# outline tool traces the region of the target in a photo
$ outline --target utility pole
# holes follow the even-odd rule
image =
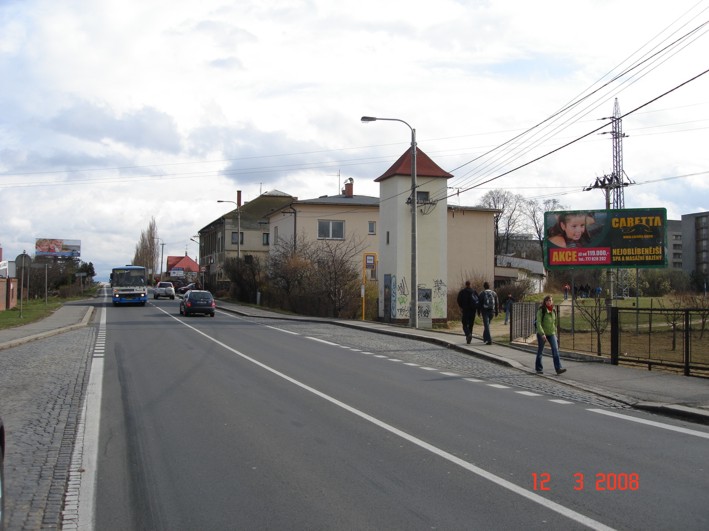
[[[614,104],[614,112],[612,117],[606,117],[601,119],[610,119],[612,127],[611,131],[613,156],[613,170],[611,174],[596,179],[594,183],[586,187],[584,191],[599,189],[603,190],[605,197],[605,209],[625,209],[624,194],[624,187],[635,183],[627,177],[623,168],[623,148],[622,139],[627,136],[622,131],[622,119],[618,99],[616,98]],[[628,276],[626,270],[616,269],[616,275],[618,282],[618,289],[625,297],[628,293]],[[610,297],[614,296],[613,280],[611,274],[610,287]]]

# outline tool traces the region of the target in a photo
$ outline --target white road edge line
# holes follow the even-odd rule
[[[634,417],[600,409],[587,409],[589,411],[617,418],[664,429],[708,439],[709,439],[709,433],[702,432],[649,420]]]
[[[461,459],[456,456],[384,422],[337,399],[303,383],[211,337],[197,328],[158,308],[164,313],[209,340],[251,363],[363,419],[397,436],[473,473],[514,493],[581,524],[597,530],[612,530],[612,528],[564,506],[543,497],[494,474]]]
[[[80,417],[77,437],[81,439],[82,443],[75,446],[72,455],[70,474],[78,474],[79,481],[78,494],[78,500],[77,529],[88,529],[93,530],[95,526],[95,506],[99,445],[99,429],[100,425],[104,360],[103,356],[94,356],[91,361],[90,374],[85,397]],[[106,331],[106,306],[101,309],[99,330]],[[105,298],[103,303],[107,303],[109,299]]]

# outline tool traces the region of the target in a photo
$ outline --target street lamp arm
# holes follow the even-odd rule
[[[378,121],[395,121],[400,122],[404,124],[412,130],[413,133],[414,128],[404,120],[396,118],[387,118],[367,116],[361,116],[361,122],[365,123],[369,122]]]

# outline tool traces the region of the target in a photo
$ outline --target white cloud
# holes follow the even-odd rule
[[[131,260],[139,235],[154,214],[167,254],[197,253],[189,238],[216,216],[216,199],[233,198],[239,188],[247,199],[274,188],[302,198],[338,193],[338,178],[354,177],[356,194],[379,195],[374,180],[408,147],[410,132],[401,123],[360,124],[362,114],[402,118],[417,129],[419,146],[446,170],[456,169],[449,185],[463,190],[516,168],[599,127],[618,97],[623,113],[634,109],[703,71],[707,37],[703,36],[660,61],[647,60],[627,82],[610,80],[616,73],[699,25],[706,2],[682,0],[649,9],[645,1],[468,1],[412,2],[404,0],[274,0],[227,2],[222,0],[72,1],[32,0],[0,4],[0,201],[6,223],[0,233],[5,255],[13,257],[42,236],[82,239],[84,260],[107,266]],[[709,74],[623,119],[625,172],[639,185],[626,188],[626,206],[667,206],[670,216],[709,209],[707,187],[709,124]],[[570,207],[604,205],[601,192],[583,192],[582,188],[613,169],[610,136],[594,134],[552,155],[462,194],[454,200],[473,205],[489,188],[506,188],[534,198],[555,194]],[[474,160],[543,120],[583,94],[597,89],[599,93],[534,138]],[[666,180],[695,172],[698,176]]]

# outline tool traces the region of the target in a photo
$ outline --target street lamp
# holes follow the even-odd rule
[[[188,239],[192,241],[198,245],[198,257],[199,263],[200,275],[202,279],[202,284],[203,288],[205,286],[204,273],[202,269],[202,265],[201,246],[200,242],[194,239],[195,237],[199,237],[199,235],[196,235]]]
[[[230,203],[234,204],[237,208],[236,207],[237,217],[237,229],[238,233],[237,240],[237,259],[240,260],[240,249],[241,235],[240,212],[240,208],[238,203],[233,201],[227,200],[217,200],[218,203]]]
[[[411,131],[411,194],[410,198],[411,210],[411,278],[412,292],[410,314],[410,318],[409,322],[411,327],[418,328],[418,293],[417,270],[417,209],[416,190],[417,186],[416,163],[416,130],[405,121],[397,118],[384,118],[368,116],[363,116],[360,120],[364,123],[381,120],[386,121],[394,121],[404,123]]]

